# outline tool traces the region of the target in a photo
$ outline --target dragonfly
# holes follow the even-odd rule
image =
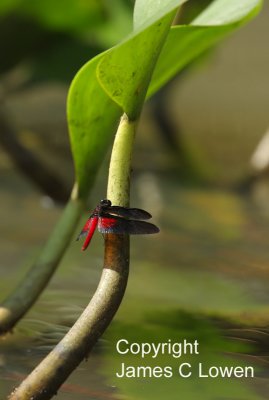
[[[112,205],[111,200],[105,199],[100,201],[91,214],[77,238],[77,240],[86,237],[82,247],[82,251],[86,250],[90,243],[94,233],[97,228],[100,233],[105,234],[111,233],[116,234],[153,234],[159,232],[159,228],[154,224],[144,221],[152,218],[151,214],[144,210],[136,208],[130,208]]]

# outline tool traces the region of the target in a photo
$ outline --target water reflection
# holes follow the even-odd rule
[[[132,205],[150,210],[161,227],[161,233],[152,237],[132,237],[131,273],[125,299],[110,329],[97,346],[92,356],[73,373],[58,394],[57,399],[99,399],[116,398],[163,399],[169,392],[169,398],[204,399],[240,399],[249,400],[266,398],[267,386],[265,378],[268,374],[266,351],[268,347],[267,335],[268,285],[269,260],[268,247],[269,225],[251,200],[241,197],[237,194],[219,190],[180,188],[172,177],[164,179],[154,178],[155,193],[160,193],[156,217],[149,206],[144,207],[145,199],[140,196],[137,188],[149,178],[145,176],[134,181]],[[50,285],[33,308],[18,325],[13,333],[0,341],[0,394],[3,398],[24,378],[61,338],[77,318],[93,294],[100,276],[103,256],[103,240],[101,235],[95,235],[89,251],[82,253],[75,239],[71,245]],[[0,290],[2,298],[13,288],[28,267],[29,262],[38,251],[59,215],[60,209],[41,207],[38,196],[27,187],[20,191],[20,214],[12,192],[3,186],[0,209],[2,237],[1,248],[2,257]],[[131,355],[123,359],[115,350],[115,344],[122,336],[132,342],[161,342],[187,340],[200,342],[200,355],[183,355],[179,359],[169,356],[158,357],[158,366],[169,366],[176,372],[179,363],[190,363],[195,373],[201,361],[206,371],[211,365],[226,367],[251,365],[255,370],[255,378],[241,379],[198,379],[195,375],[187,379],[181,378],[175,373],[171,378],[123,379],[115,378],[115,373],[120,370],[121,363],[137,366],[141,365],[141,359]],[[145,365],[156,366],[156,360],[148,358],[142,361]]]
[[[160,399],[167,398],[172,399],[185,398],[190,400],[200,398],[204,400],[211,399],[257,399],[255,388],[252,384],[254,380],[259,378],[260,370],[259,366],[252,362],[250,364],[240,356],[240,352],[246,352],[253,351],[250,344],[240,342],[236,343],[224,337],[211,321],[198,314],[183,312],[179,310],[172,310],[168,308],[166,311],[157,311],[145,314],[141,324],[121,322],[114,323],[107,335],[110,341],[110,349],[105,353],[106,364],[105,371],[111,382],[116,385],[120,393],[138,399]],[[227,378],[229,374],[240,373],[249,377],[243,379]],[[145,350],[148,354],[141,354],[141,348],[146,345]],[[176,343],[183,347],[175,347]]]

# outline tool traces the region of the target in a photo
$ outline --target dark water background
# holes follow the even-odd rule
[[[223,398],[259,399],[266,390],[266,360],[268,336],[266,330],[269,297],[268,266],[269,258],[268,249],[269,221],[264,218],[254,201],[231,192],[213,189],[183,188],[177,185],[174,179],[162,179],[148,173],[136,177],[134,181],[134,193],[144,192],[143,186],[150,177],[152,197],[145,201],[142,196],[135,196],[137,205],[148,209],[146,202],[151,201],[154,220],[161,228],[161,234],[154,236],[133,238],[130,277],[125,299],[111,327],[98,344],[92,356],[77,369],[59,392],[57,398],[95,399],[110,398],[114,394],[117,399],[119,393],[141,399],[162,398],[167,391],[170,398],[178,398],[177,393],[184,393],[185,398],[194,399],[199,389],[202,399],[220,398],[219,393],[227,393]],[[76,319],[93,294],[101,273],[103,242],[102,236],[97,234],[88,252],[81,253],[79,244],[73,241],[50,285],[33,308],[18,325],[13,333],[1,341],[1,396],[7,393],[26,376],[38,362],[60,339]],[[1,189],[5,207],[1,207],[2,234],[1,293],[3,298],[21,277],[60,213],[60,210],[43,208],[41,198],[18,177],[11,174],[8,182],[13,181],[19,196],[19,207],[13,192],[9,188]],[[164,379],[140,380],[131,379],[121,380],[114,377],[122,361],[130,365],[170,365],[176,369],[179,361],[167,356],[156,361],[150,359],[142,360],[135,356],[123,357],[116,354],[115,343],[123,337],[132,342],[145,342],[180,341],[184,339],[199,340],[201,352],[199,356],[181,357],[180,362],[190,362],[195,365],[201,361],[207,365],[251,365],[255,367],[256,379],[246,380],[225,379],[220,380]]]

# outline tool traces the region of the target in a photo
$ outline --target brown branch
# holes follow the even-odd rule
[[[111,321],[121,302],[127,285],[129,266],[129,236],[107,234],[105,238],[105,244],[104,267],[100,282],[96,291],[92,299],[89,304],[75,324],[61,341],[9,397],[9,400],[47,400],[57,393],[58,389],[71,373],[81,362],[85,358]]]

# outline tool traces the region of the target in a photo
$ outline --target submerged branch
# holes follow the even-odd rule
[[[9,397],[9,400],[45,400],[49,399],[56,394],[58,389],[71,373],[88,354],[98,339],[103,333],[111,321],[119,306],[123,297],[128,279],[129,253],[129,237],[121,235],[114,235],[108,234],[105,239],[105,246],[104,267],[100,282],[96,291],[91,301],[78,320],[63,339]]]
[[[16,134],[8,122],[3,112],[0,109],[0,143],[20,172],[22,173],[39,188],[39,190],[47,195],[57,202],[64,204],[68,201],[69,195],[69,189],[60,177],[46,165],[34,154],[24,146],[19,140]]]
[[[71,198],[66,206],[60,219],[37,260],[19,285],[14,291],[0,306],[0,334],[10,331],[24,314],[28,311],[40,295],[52,276],[60,261],[74,233],[74,229],[80,217],[84,206],[83,202]]]

